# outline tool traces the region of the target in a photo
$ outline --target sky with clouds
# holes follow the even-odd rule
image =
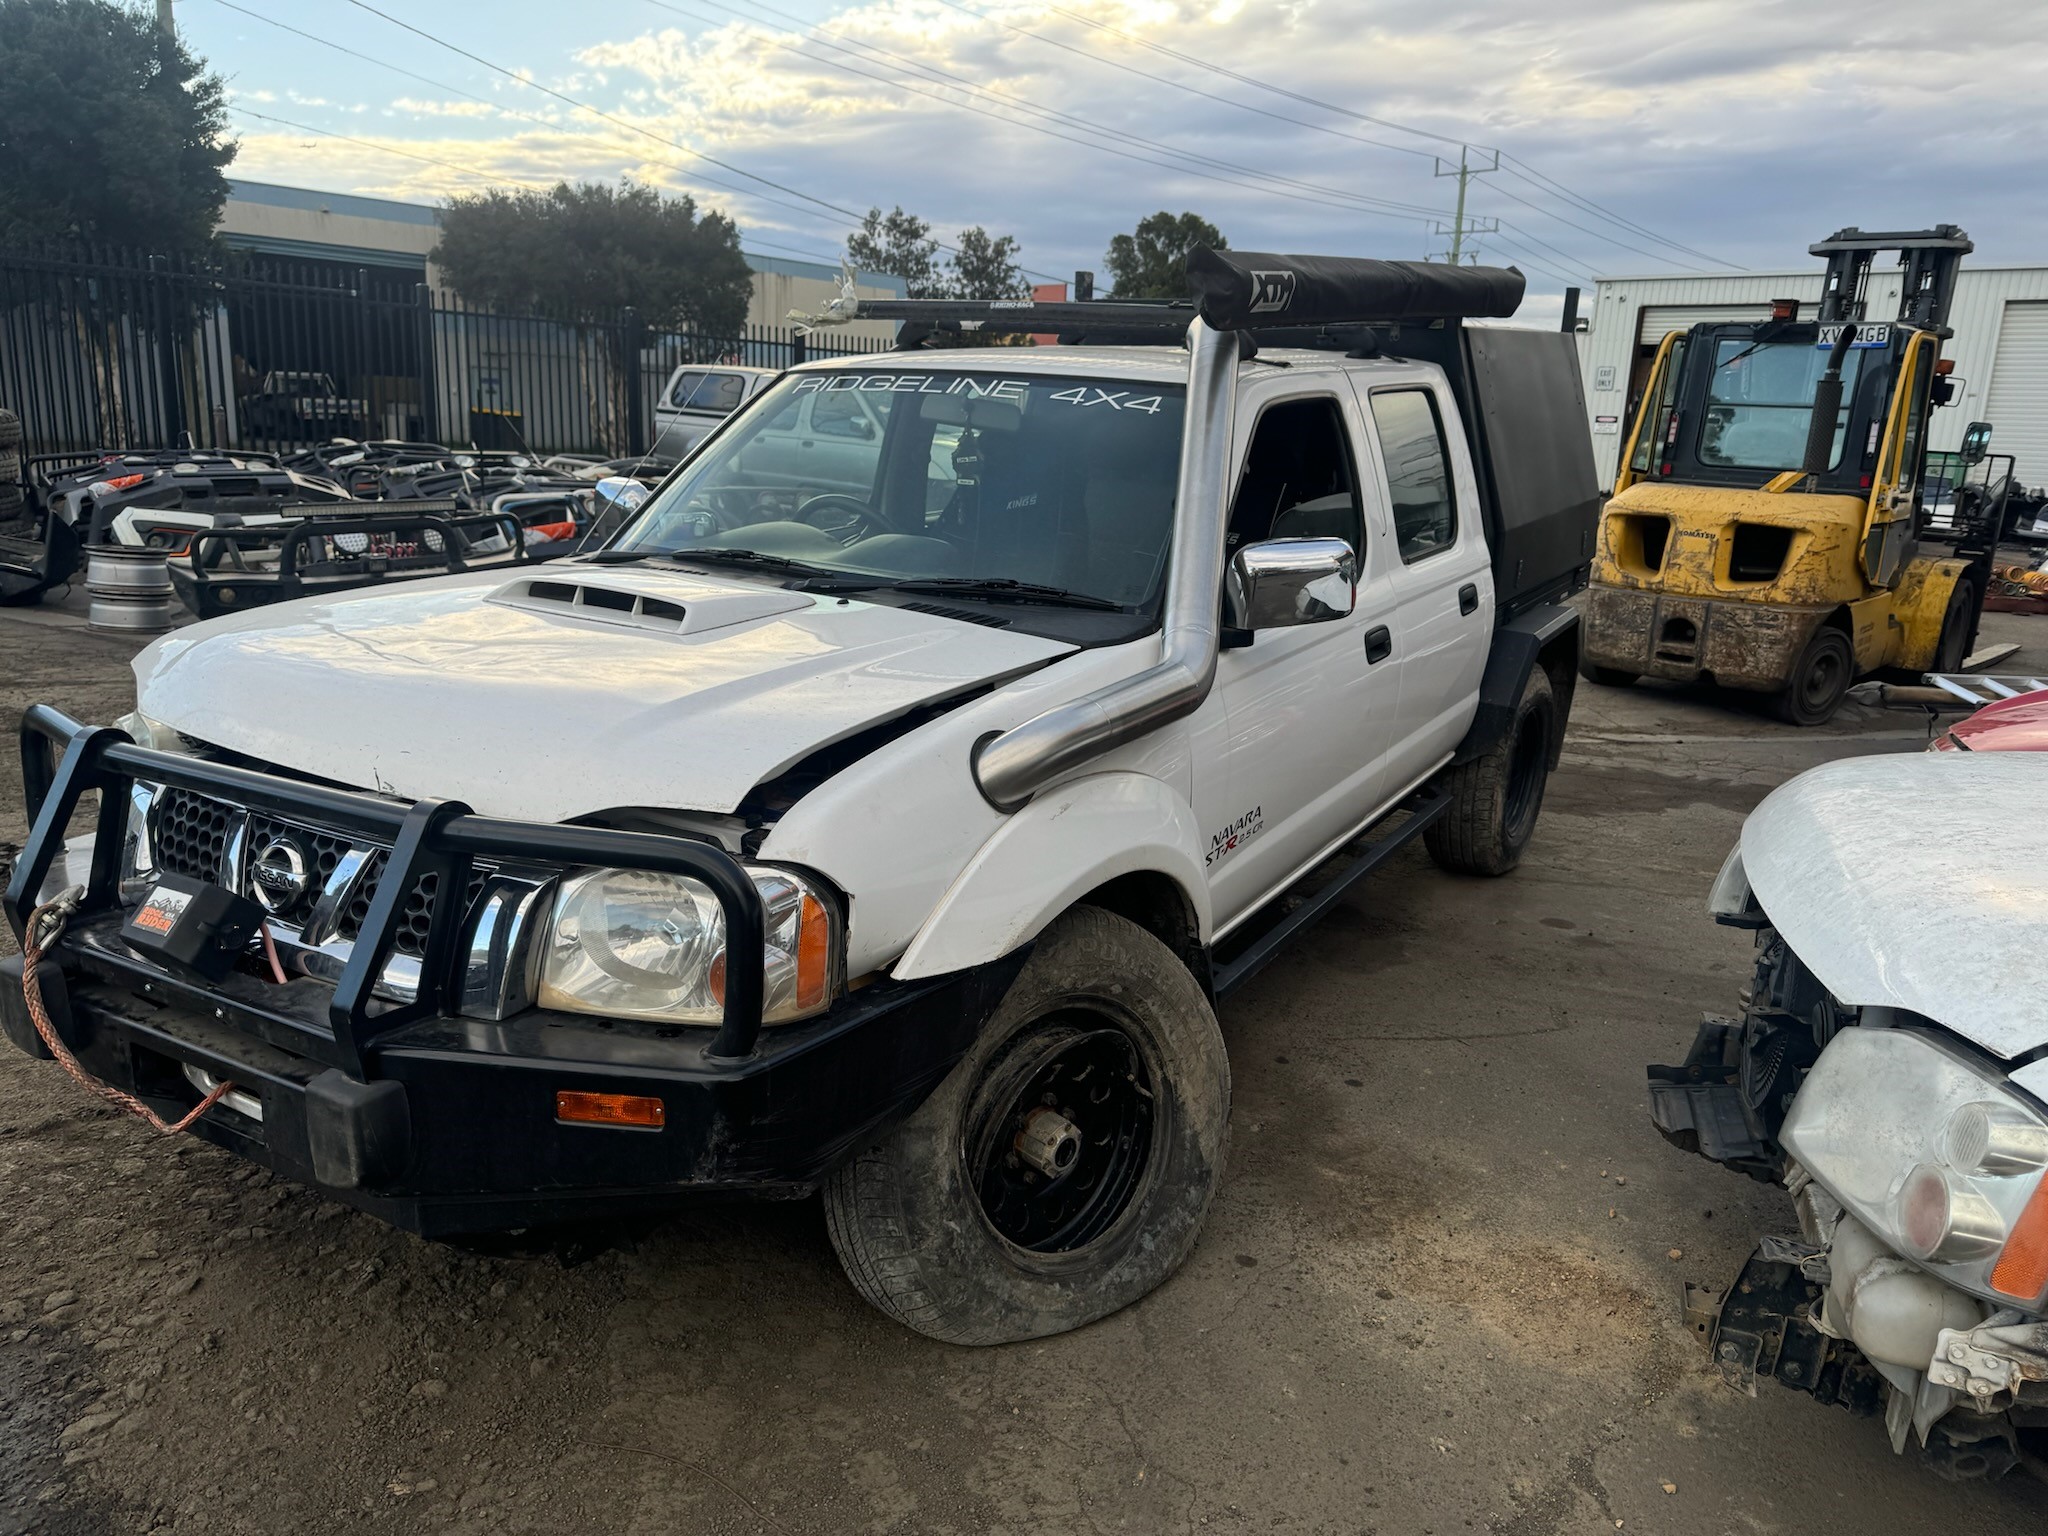
[[[1444,252],[1456,188],[1444,161],[1501,166],[1471,180],[1467,213],[1495,230],[1477,238],[1482,259],[1520,264],[1544,309],[1567,282],[1655,272],[1807,269],[1806,245],[1845,223],[1884,230],[1956,221],[1976,238],[1978,263],[2048,262],[2048,28],[2034,4],[1884,0],[1691,0],[1646,4],[1530,0],[855,0],[373,0],[176,0],[180,32],[228,81],[242,149],[231,175],[433,203],[465,189],[627,176],[690,193],[737,218],[749,249],[831,260],[859,209],[900,204],[947,234],[975,223],[1019,237],[1024,264],[1041,277],[1101,268],[1108,237],[1157,209],[1199,211],[1240,248],[1415,258]]]

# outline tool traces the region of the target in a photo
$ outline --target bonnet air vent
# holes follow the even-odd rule
[[[523,606],[566,610],[585,618],[673,633],[683,628],[688,611],[683,604],[609,587],[552,580],[535,580],[514,584],[501,592],[500,597]]]

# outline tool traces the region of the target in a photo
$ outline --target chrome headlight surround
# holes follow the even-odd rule
[[[1891,1246],[1942,1279],[1998,1305],[2048,1310],[2048,1110],[1961,1050],[1914,1029],[1859,1026],[1837,1033],[1808,1074],[1778,1135],[1782,1145],[1842,1205]]]
[[[665,1023],[718,1025],[723,1017],[726,957],[724,914],[710,886],[690,877],[646,870],[601,868],[578,871],[563,878],[542,935],[540,978],[535,1001],[543,1008]],[[745,865],[765,907],[763,1025],[794,1022],[827,1010],[843,988],[843,924],[836,899],[815,877],[779,866]]]

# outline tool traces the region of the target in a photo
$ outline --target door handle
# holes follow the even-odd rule
[[[1367,631],[1364,636],[1365,653],[1369,664],[1375,664],[1384,659],[1391,653],[1392,643],[1390,631],[1386,626],[1375,626]]]
[[[1463,615],[1471,615],[1478,607],[1478,591],[1475,583],[1467,583],[1458,589],[1459,612]]]

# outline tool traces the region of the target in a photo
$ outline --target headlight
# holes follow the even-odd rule
[[[1779,1139],[1816,1180],[1874,1232],[1949,1282],[1999,1303],[2043,1310],[2048,1297],[2048,1114],[1997,1076],[1930,1038],[1910,1031],[1859,1027],[1841,1031],[1822,1053],[1789,1111]]]
[[[649,871],[600,869],[573,876],[562,883],[547,930],[538,1002],[543,1007],[610,1016],[715,1025],[722,1017],[727,959],[724,915],[711,888],[692,878]],[[806,1017],[827,1007],[838,989],[839,939],[833,904],[804,877],[776,868],[747,868],[766,908],[764,1023],[783,1023]]]
[[[190,755],[189,749],[175,728],[161,721],[151,718],[137,710],[121,716],[113,722],[113,727],[127,733],[136,744],[147,749]]]

